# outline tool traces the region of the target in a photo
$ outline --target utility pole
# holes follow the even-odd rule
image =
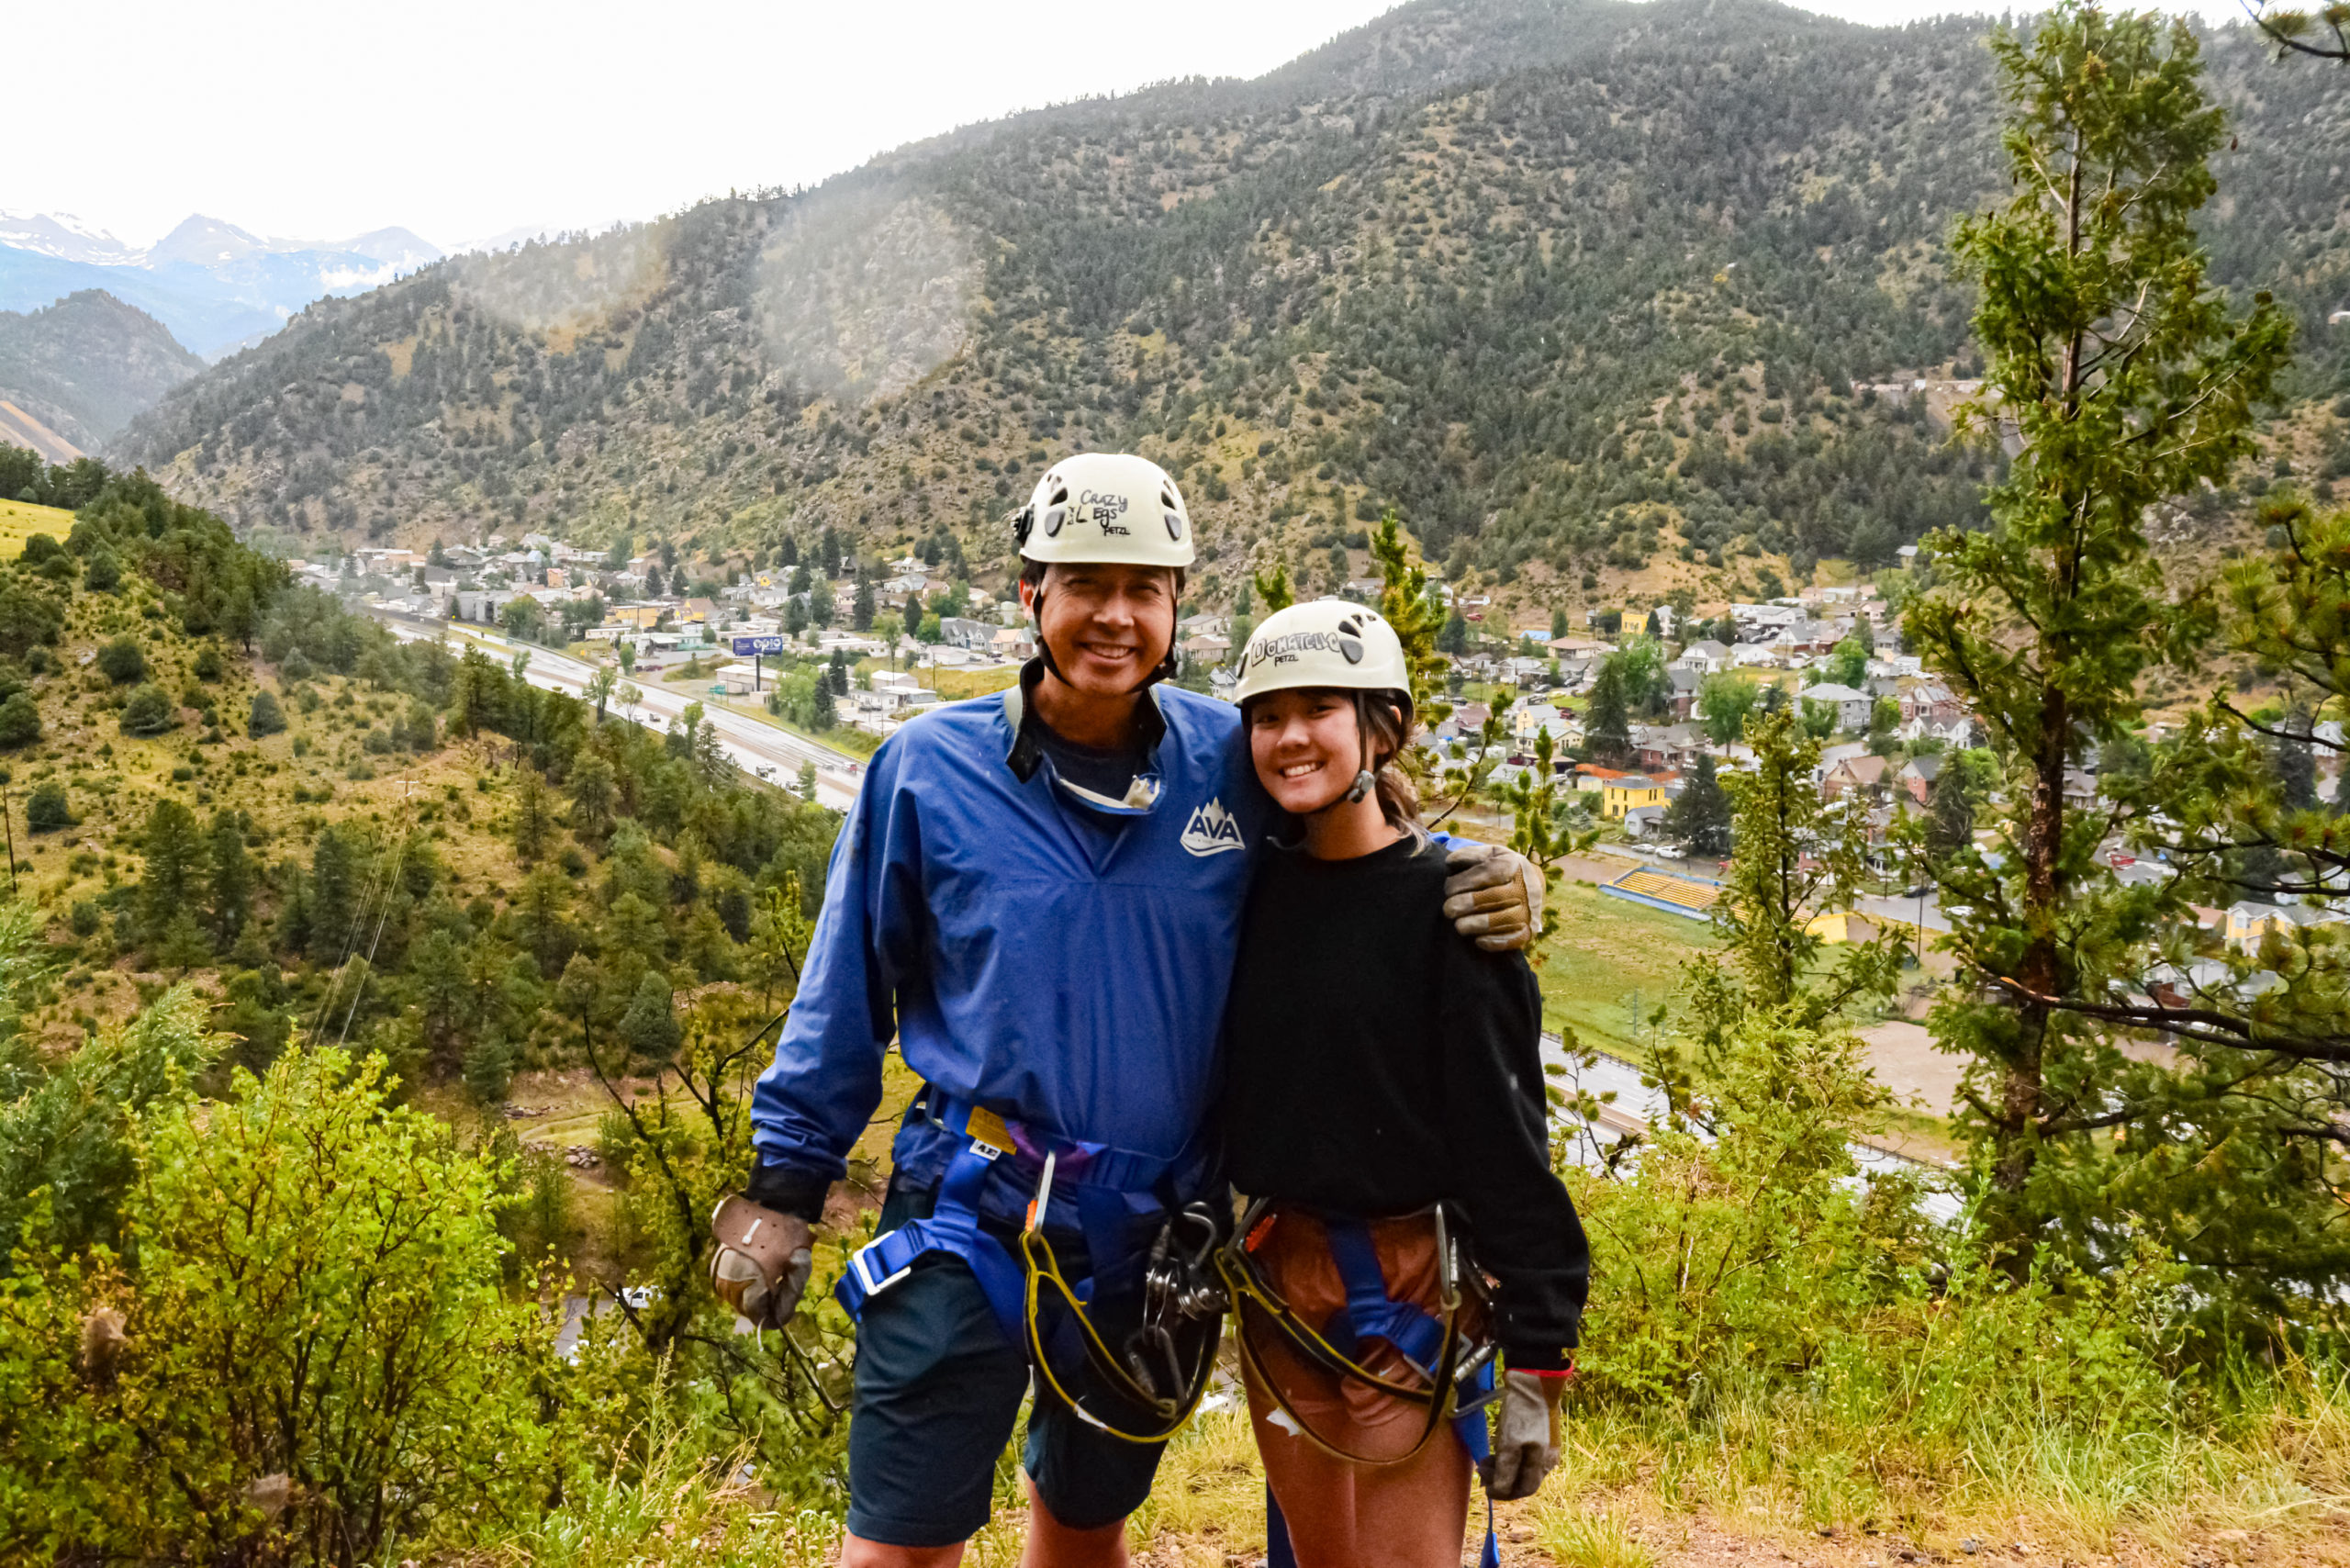
[[[12,898],[18,896],[17,857],[13,843],[13,827],[12,813],[6,791],[0,789],[0,829],[5,829],[9,865]]]

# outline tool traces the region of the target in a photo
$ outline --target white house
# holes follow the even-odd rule
[[[1799,701],[1832,704],[1837,709],[1839,728],[1848,732],[1862,732],[1868,728],[1874,700],[1865,692],[1838,683],[1825,682],[1804,689],[1798,695]]]

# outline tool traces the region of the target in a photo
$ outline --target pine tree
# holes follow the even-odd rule
[[[648,969],[640,980],[616,1028],[621,1038],[639,1058],[655,1063],[665,1063],[673,1056],[681,1036],[673,1010],[672,989],[668,980],[658,969]]]
[[[1815,1029],[1866,997],[1888,991],[1900,957],[1897,936],[1846,946],[1832,966],[1819,963],[1827,941],[1813,924],[1818,915],[1844,912],[1869,884],[1864,810],[1856,792],[1837,802],[1824,802],[1814,781],[1821,747],[1791,711],[1752,717],[1746,731],[1755,767],[1727,780],[1734,852],[1713,915],[1730,961],[1700,970],[1692,992],[1701,1051],[1715,1051],[1750,1014],[1771,1013],[1793,1026]]]
[[[338,965],[355,942],[359,910],[360,856],[342,824],[330,824],[320,833],[313,851],[311,876],[308,879],[304,905],[308,949],[313,961],[322,965]]]
[[[1604,766],[1620,767],[1629,761],[1632,755],[1620,655],[1611,655],[1602,663],[1584,711],[1585,747],[1589,755]]]
[[[864,570],[860,568],[857,574],[851,614],[852,630],[867,633],[872,629],[876,611],[876,602],[872,584]]]
[[[1425,729],[1448,718],[1451,707],[1441,700],[1446,662],[1438,646],[1442,610],[1430,599],[1426,568],[1415,556],[1403,533],[1397,514],[1387,511],[1370,539],[1371,554],[1383,578],[1378,607],[1401,641],[1411,679],[1416,722]],[[1417,781],[1424,777],[1426,764],[1416,748],[1408,748],[1397,764]]]
[[[1950,856],[1974,846],[1975,812],[1963,769],[1955,756],[1946,756],[1930,793],[1931,816],[1927,830],[1926,844],[1930,859],[1936,864],[1947,860]]]
[[[143,866],[140,891],[143,924],[151,941],[159,941],[175,916],[196,906],[207,858],[204,839],[193,812],[180,801],[166,797],[152,807],[142,837]]]
[[[1667,811],[1663,827],[1668,836],[1695,854],[1718,857],[1729,854],[1732,847],[1730,803],[1719,782],[1714,759],[1710,754],[1701,754],[1682,790]]]
[[[1257,596],[1263,600],[1268,617],[1288,608],[1296,600],[1286,561],[1277,561],[1270,575],[1256,573],[1252,579]]]
[[[216,812],[209,834],[209,879],[206,905],[214,935],[225,946],[235,943],[251,915],[253,867],[246,847],[244,834],[236,815],[225,810]]]
[[[1981,397],[1962,411],[1962,429],[2020,438],[2009,478],[1989,490],[1990,528],[1939,531],[1928,540],[1938,586],[1908,610],[1908,643],[1967,700],[2011,755],[2015,803],[1995,822],[2001,850],[1995,868],[1963,861],[1942,887],[1957,950],[1986,983],[1943,1002],[1934,1018],[1939,1039],[1975,1057],[1964,1105],[1989,1142],[1992,1196],[1984,1212],[1994,1238],[2024,1249],[2064,1224],[2086,1246],[2094,1214],[2096,1130],[2113,1123],[2108,1094],[2127,1066],[2114,1041],[2064,1002],[2107,997],[2125,902],[2093,859],[2098,834],[2068,831],[2065,776],[2083,742],[2105,745],[2137,720],[2139,676],[2201,622],[2193,607],[2170,604],[2141,522],[2149,505],[2223,479],[2249,444],[2252,408],[2269,399],[2287,353],[2290,323],[2264,293],[2240,319],[2208,284],[2190,219],[2215,188],[2207,160],[2227,135],[2201,84],[2198,39],[2186,24],[2064,4],[2027,40],[1995,33],[2014,196],[1958,228],[1955,269],[1980,287],[1975,327],[1988,360]]]
[[[164,927],[156,946],[154,959],[159,969],[184,972],[211,961],[213,950],[192,909],[182,908],[173,914]]]
[[[525,866],[534,864],[544,852],[553,825],[552,794],[542,773],[525,764],[518,768],[515,780],[515,801],[512,828],[517,859]]]

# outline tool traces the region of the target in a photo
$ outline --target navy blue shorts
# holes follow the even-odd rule
[[[850,1533],[880,1544],[919,1548],[946,1546],[968,1540],[990,1519],[996,1465],[1013,1432],[1031,1378],[1026,1354],[999,1329],[976,1278],[959,1259],[935,1252],[920,1259],[907,1276],[867,1302],[858,1329],[849,1440]],[[1023,1465],[1053,1518],[1068,1528],[1090,1530],[1121,1521],[1147,1498],[1163,1446],[1125,1443],[1087,1426],[1040,1383],[1029,1418]],[[1091,1315],[1108,1343],[1117,1347],[1139,1319],[1139,1298],[1103,1300]],[[932,1193],[904,1193],[893,1184],[878,1224],[882,1232],[931,1212]],[[1087,1264],[1081,1241],[1055,1233],[1055,1253],[1069,1280],[1082,1278]]]

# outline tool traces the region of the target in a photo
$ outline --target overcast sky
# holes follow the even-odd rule
[[[328,239],[399,224],[444,247],[529,225],[590,226],[651,216],[731,188],[811,184],[893,145],[1023,107],[1190,74],[1254,76],[1390,8],[1392,0],[1186,0],[1151,6],[1079,0],[682,0],[621,5],[607,1],[418,0],[398,6],[324,5],[316,0],[116,0],[96,12],[57,4],[11,8],[10,57],[40,68],[11,71],[6,97],[17,154],[0,162],[0,211],[73,213],[135,245],[151,242],[192,211],[268,235]],[[1915,0],[1830,0],[1813,8],[1866,22],[1891,23],[1963,7]],[[2175,0],[2219,19],[2240,15],[2230,0]]]

